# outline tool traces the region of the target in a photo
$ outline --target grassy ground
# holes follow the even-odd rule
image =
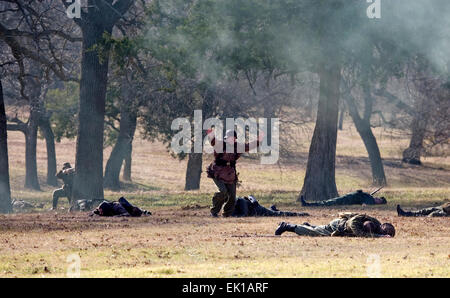
[[[394,207],[398,202],[410,208],[439,204],[450,199],[450,158],[427,158],[423,167],[405,166],[400,163],[401,150],[407,146],[407,139],[380,130],[376,133],[384,157],[389,186],[382,191],[389,201],[388,205],[380,207],[360,207],[317,209],[301,207],[295,200],[304,177],[309,136],[301,136],[302,144],[291,159],[283,159],[279,165],[268,166],[260,165],[258,160],[243,158],[238,164],[242,186],[238,190],[238,195],[254,194],[264,205],[278,204],[279,208],[309,212],[312,217],[292,219],[296,223],[308,221],[314,224],[326,224],[340,211],[363,211],[384,221],[392,222],[397,228],[397,236],[393,239],[308,238],[292,235],[272,236],[280,219],[273,218],[215,219],[208,217],[211,193],[215,191],[214,184],[202,175],[201,191],[187,192],[183,191],[186,162],[172,159],[161,144],[154,144],[139,139],[135,141],[133,160],[133,183],[124,184],[121,193],[106,191],[106,197],[113,200],[124,194],[133,203],[153,212],[153,216],[142,218],[93,218],[84,213],[69,214],[67,201],[62,200],[58,212],[47,211],[51,206],[51,188],[45,185],[45,146],[41,141],[38,146],[38,161],[43,191],[37,192],[24,189],[24,139],[20,133],[9,133],[9,147],[13,198],[43,204],[42,208],[0,216],[0,277],[28,276],[65,277],[72,264],[69,258],[75,254],[81,258],[81,277],[335,277],[364,277],[373,274],[385,277],[450,277],[450,227],[448,218],[397,218]],[[345,131],[339,133],[337,168],[337,183],[340,194],[360,188],[370,190],[371,172],[364,147],[354,128],[348,125]],[[74,141],[65,140],[56,147],[59,168],[65,161],[74,162]],[[105,158],[109,156],[110,149],[106,149]],[[204,160],[206,166],[211,157]]]

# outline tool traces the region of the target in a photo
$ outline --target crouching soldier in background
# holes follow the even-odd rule
[[[395,237],[395,229],[393,225],[389,223],[382,224],[376,219],[365,214],[349,213],[341,213],[338,218],[333,220],[329,224],[320,226],[314,226],[307,223],[300,225],[295,225],[284,222],[281,223],[275,232],[275,235],[280,235],[286,232],[292,232],[302,236],[331,236],[335,237],[339,236],[348,237]]]
[[[286,212],[277,210],[274,204],[271,208],[272,209],[268,209],[260,205],[258,201],[252,196],[242,198],[240,196],[236,201],[235,208],[232,215],[234,217],[239,217],[262,216],[266,216],[279,217],[286,216],[284,217],[305,216],[310,216],[306,213]]]
[[[407,212],[403,210],[400,206],[401,205],[397,205],[397,210],[398,216],[407,217],[422,217],[426,216],[433,217],[445,217],[450,216],[450,201],[449,203],[445,203],[444,205],[437,207],[432,207],[423,209],[416,211],[411,211]]]
[[[105,201],[100,204],[93,212],[91,216],[95,215],[104,216],[124,216],[139,217],[143,215],[151,215],[151,212],[145,210],[141,210],[140,208],[134,206],[128,202],[125,198],[121,197],[117,202],[111,202]]]
[[[311,206],[328,206],[349,205],[364,205],[362,204],[371,205],[386,204],[387,200],[383,197],[379,198],[377,197],[373,197],[371,194],[363,192],[362,190],[358,190],[358,191],[346,194],[346,195],[339,197],[323,201],[313,202],[306,202],[303,196],[300,198],[302,206],[308,207]]]
[[[59,198],[64,197],[68,198],[69,204],[71,204],[72,189],[73,185],[73,181],[75,173],[75,169],[71,167],[70,163],[66,162],[63,166],[62,170],[57,173],[56,176],[59,179],[63,180],[64,183],[62,187],[53,191],[53,201],[52,210],[56,210]]]

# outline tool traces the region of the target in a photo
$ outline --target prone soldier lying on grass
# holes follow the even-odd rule
[[[91,216],[95,215],[104,216],[124,216],[139,217],[143,215],[151,215],[151,212],[145,210],[141,210],[140,208],[134,206],[128,202],[125,198],[121,197],[117,202],[111,202],[105,201],[100,204],[93,212]]]
[[[277,210],[274,204],[271,208],[272,209],[268,209],[260,205],[258,201],[252,196],[241,198],[240,196],[236,201],[235,208],[232,214],[233,217],[239,217],[262,216],[268,216],[277,217],[277,216],[281,217],[285,216],[287,217],[302,216],[309,216],[309,214],[307,213],[288,212],[282,211]]]
[[[315,226],[305,223],[301,225],[297,225],[281,222],[274,235],[280,235],[286,232],[292,232],[302,236],[325,236],[360,237],[395,237],[395,229],[393,225],[389,223],[381,224],[377,219],[364,214],[352,213],[340,213],[339,218],[332,220],[329,224],[320,226]]]
[[[450,202],[449,202],[437,207],[431,207],[415,211],[405,211],[399,206],[401,205],[397,205],[397,210],[398,216],[407,217],[422,217],[426,216],[433,217],[445,217],[450,216]]]
[[[371,194],[363,192],[362,190],[358,190],[358,191],[347,194],[340,197],[334,198],[328,200],[315,202],[306,202],[303,196],[300,198],[302,206],[308,207],[323,206],[327,206],[350,205],[371,205],[386,204],[387,200],[383,197],[378,198],[373,196],[374,193]]]

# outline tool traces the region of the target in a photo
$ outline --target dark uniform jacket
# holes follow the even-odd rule
[[[275,209],[277,208],[271,209],[265,208],[264,206],[260,205],[258,201],[252,196],[241,198],[240,196],[236,201],[235,208],[232,214],[233,217],[239,217],[262,216],[290,216],[288,217],[295,216],[309,216],[309,213],[302,213],[286,211],[282,211]]]
[[[214,137],[210,142],[214,149],[214,161],[208,166],[207,171],[208,177],[219,180],[225,183],[230,184],[237,182],[238,178],[236,171],[236,162],[240,157],[242,153],[238,153],[238,144],[236,141],[234,144],[234,148],[233,153],[227,153],[227,143],[222,141],[217,141]],[[249,143],[244,143],[244,151],[249,152],[253,148],[259,146],[259,141]],[[223,153],[219,153],[216,151],[216,147],[221,148]]]
[[[142,215],[151,215],[151,212],[144,210],[139,209],[131,204],[124,198],[120,198],[117,202],[113,202],[103,201],[97,208],[93,213],[94,214],[102,216],[126,216],[139,217]]]
[[[56,175],[56,177],[64,181],[63,189],[69,194],[70,194],[72,190],[73,182],[75,174],[75,169],[73,168],[69,168],[64,170],[59,171]]]
[[[257,200],[250,196],[251,197],[237,198],[236,203],[234,211],[232,215],[237,217],[244,216],[254,216],[258,215],[257,213],[257,209],[260,205],[257,201]]]

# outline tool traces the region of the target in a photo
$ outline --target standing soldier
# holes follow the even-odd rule
[[[56,210],[59,198],[63,197],[67,197],[70,205],[71,203],[72,189],[74,176],[75,174],[75,169],[69,164],[71,163],[66,162],[63,166],[62,170],[56,174],[56,178],[63,180],[64,184],[61,188],[54,190],[53,195],[53,205],[52,210]]]
[[[236,170],[236,162],[240,157],[242,153],[237,152],[238,145],[237,140],[237,133],[233,130],[227,130],[223,141],[215,139],[214,133],[210,128],[207,132],[211,144],[214,148],[214,161],[208,166],[207,171],[208,177],[213,179],[219,191],[214,194],[212,201],[211,215],[216,218],[223,205],[224,205],[223,217],[231,217],[235,208],[236,194],[236,187],[238,180],[238,176]],[[245,143],[245,153],[259,146],[259,142],[264,136],[260,130],[258,140],[251,143]],[[233,152],[227,152],[227,145],[233,147]],[[223,153],[216,152],[216,148],[221,148]]]

